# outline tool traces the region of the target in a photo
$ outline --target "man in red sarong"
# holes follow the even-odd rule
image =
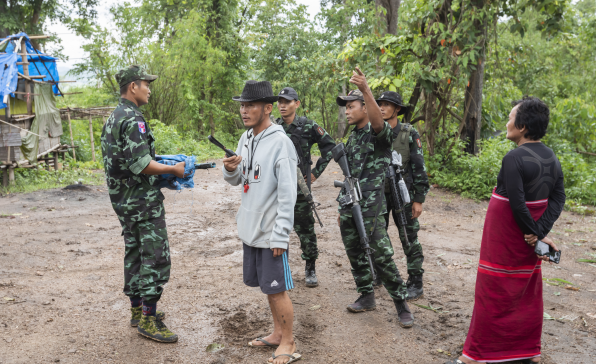
[[[540,361],[543,311],[541,260],[548,260],[548,256],[539,256],[534,253],[534,246],[539,239],[558,250],[547,235],[563,210],[565,198],[561,166],[553,151],[540,142],[546,131],[549,119],[549,109],[540,99],[526,97],[515,102],[507,124],[507,138],[519,146],[505,155],[487,211],[483,233],[475,294],[475,304],[470,326],[461,358],[447,362],[453,364],[493,363],[520,360],[526,363],[536,363]]]

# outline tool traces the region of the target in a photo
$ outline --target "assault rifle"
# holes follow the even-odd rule
[[[301,171],[299,167],[297,165],[297,182],[300,189],[305,197],[307,202],[311,207],[321,227],[323,227],[323,225],[317,212],[316,210],[316,206],[321,205],[314,202],[312,195],[304,179]]]
[[[399,224],[403,230],[403,234],[405,239],[407,247],[411,244],[408,240],[406,227],[407,223],[404,205],[410,203],[410,195],[403,177],[404,170],[402,167],[402,156],[395,151],[392,151],[390,164],[388,170],[391,194],[394,210],[398,217]]]
[[[341,187],[343,192],[343,197],[338,200],[342,208],[351,208],[352,216],[359,234],[361,246],[367,258],[371,272],[373,281],[376,280],[376,272],[373,263],[373,255],[375,251],[369,244],[369,239],[364,224],[361,208],[359,202],[362,198],[362,194],[359,183],[358,178],[352,177],[350,171],[344,145],[343,143],[338,143],[332,150],[333,158],[339,165],[345,178],[344,182],[338,181],[334,181],[334,187]]]
[[[229,149],[225,148],[225,146],[218,141],[211,135],[209,135],[208,138],[209,141],[225,152],[227,158],[229,158],[233,156],[236,156],[236,153]]]

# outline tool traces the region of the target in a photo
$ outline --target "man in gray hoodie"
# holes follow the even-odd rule
[[[275,364],[292,363],[302,357],[296,352],[296,347],[293,336],[293,308],[291,300],[286,292],[294,287],[288,260],[289,236],[293,226],[294,216],[294,207],[297,195],[297,156],[293,145],[281,126],[272,124],[270,117],[274,102],[278,101],[278,96],[274,96],[270,82],[247,81],[241,96],[232,99],[241,103],[240,111],[244,125],[249,129],[241,136],[236,152],[237,156],[224,159],[223,175],[227,182],[235,186],[242,184],[242,202],[236,217],[238,233],[244,249],[243,266],[243,279],[245,284],[251,287],[260,287],[261,291],[267,295],[274,322],[274,332],[268,336],[250,341],[249,346],[256,347],[269,346],[277,348],[270,361]]]

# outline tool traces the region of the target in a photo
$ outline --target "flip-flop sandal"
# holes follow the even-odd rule
[[[272,344],[260,337],[248,343],[248,346],[258,348],[264,347],[267,348],[267,347],[276,348],[278,347],[278,345]],[[259,341],[265,344],[266,345],[252,345],[253,341]]]
[[[295,362],[301,359],[302,357],[301,355],[297,353],[291,354],[281,354],[276,356],[274,352],[272,355],[273,360],[274,360],[279,357],[284,356],[286,356],[290,358],[290,360],[284,364],[290,364]],[[267,361],[267,364],[272,364],[272,362]]]

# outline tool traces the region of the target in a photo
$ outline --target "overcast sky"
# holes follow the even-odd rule
[[[77,36],[73,33],[65,26],[59,23],[60,24],[50,24],[49,29],[57,34],[62,39],[63,53],[70,58],[67,62],[58,61],[58,70],[60,75],[63,79],[73,79],[72,76],[63,77],[71,68],[83,58],[88,55],[84,53],[81,47],[86,41],[83,37]],[[109,10],[112,5],[120,2],[116,0],[103,0],[97,8],[98,14],[98,23],[103,25],[110,24],[112,20]],[[306,5],[308,8],[312,19],[320,10],[320,0],[296,0],[297,3]]]

